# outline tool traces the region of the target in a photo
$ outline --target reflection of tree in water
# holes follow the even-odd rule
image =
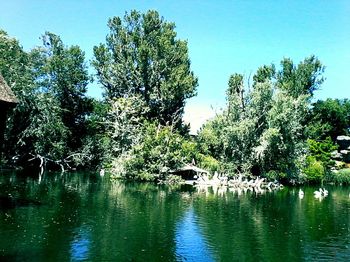
[[[0,221],[0,231],[1,235],[0,246],[4,251],[0,255],[0,259],[13,254],[16,259],[24,260],[29,259],[28,254],[37,253],[36,260],[41,261],[53,260],[57,261],[78,260],[83,257],[96,261],[111,260],[172,261],[176,260],[175,253],[175,226],[189,202],[181,201],[181,194],[165,187],[148,184],[110,182],[107,177],[102,178],[89,174],[54,174],[48,173],[43,175],[39,184],[37,177],[32,178],[13,176],[1,177],[1,189],[32,199],[39,199],[42,204],[39,208],[14,209],[7,213],[7,219]],[[6,216],[0,210],[0,219]]]
[[[101,241],[94,239],[93,243],[96,243],[96,260],[103,259],[109,253],[114,254],[115,258],[125,258],[140,261],[171,261],[175,260],[175,256],[174,252],[175,246],[175,225],[183,212],[185,203],[181,202],[177,193],[172,191],[168,191],[165,187],[160,187],[153,184],[125,183],[113,182],[109,191],[110,196],[109,201],[105,203],[106,206],[99,208],[95,217],[97,224],[106,226],[93,228],[99,232],[92,235],[96,237],[103,235],[108,236]]]
[[[269,261],[326,259],[332,257],[338,260],[346,260],[350,256],[345,246],[348,245],[350,203],[347,190],[343,188],[329,188],[330,195],[320,202],[313,197],[314,188],[305,188],[305,197],[301,200],[298,196],[298,189],[285,190],[264,194],[242,193],[226,191],[223,195],[218,189],[206,192],[197,192],[193,189],[172,188],[150,184],[112,182],[106,177],[101,178],[96,174],[79,173],[75,174],[60,174],[44,173],[40,184],[37,177],[18,176],[14,174],[0,175],[0,196],[10,194],[15,198],[39,201],[40,205],[27,205],[6,209],[0,209],[0,260],[29,260],[34,257],[36,261],[61,261],[78,260],[86,256],[88,260],[101,261],[105,260],[170,261],[190,259],[189,253],[178,251],[187,247],[188,241],[182,238],[191,235],[197,239],[197,248],[208,249],[214,260],[226,261],[239,260],[255,260],[260,261],[265,259]]]
[[[210,246],[212,246],[218,259],[225,261],[232,259],[243,260],[273,261],[294,260],[298,261],[307,258],[314,258],[321,257],[330,259],[335,258],[329,248],[322,251],[322,247],[326,245],[330,246],[341,239],[348,239],[349,215],[349,202],[338,201],[340,194],[335,198],[329,197],[320,202],[313,197],[313,187],[305,190],[306,197],[301,201],[298,197],[298,190],[284,190],[262,195],[244,194],[240,196],[227,192],[224,199],[216,194],[210,194],[205,197],[203,193],[193,201],[194,211],[198,218],[199,224]],[[339,257],[344,259],[344,251]],[[350,253],[347,253],[347,258],[350,258]],[[318,250],[317,255],[313,250]]]

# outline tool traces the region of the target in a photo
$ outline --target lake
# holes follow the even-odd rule
[[[107,176],[103,177],[89,173],[45,173],[42,177],[30,176],[24,173],[2,172],[0,176],[0,261],[350,261],[350,188],[346,187],[324,186],[330,191],[328,196],[320,200],[315,198],[313,194],[315,187],[302,187],[305,193],[304,198],[300,199],[298,194],[299,188],[285,188],[281,190],[259,194],[252,192],[236,192],[215,188],[197,188],[190,186],[172,187],[147,183],[134,183],[110,180]]]

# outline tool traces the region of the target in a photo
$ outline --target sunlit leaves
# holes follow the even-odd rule
[[[199,138],[203,148],[207,150],[215,157],[235,167],[238,171],[264,175],[272,170],[278,174],[286,173],[289,178],[293,178],[301,167],[300,163],[306,152],[306,145],[304,136],[305,122],[310,103],[310,98],[322,82],[323,66],[316,57],[311,56],[295,66],[291,59],[283,59],[281,63],[281,69],[277,70],[274,65],[260,67],[254,76],[252,86],[244,86],[243,75],[233,74],[229,80],[227,95],[228,106],[224,112],[204,126],[200,133]]]
[[[107,35],[106,43],[94,47],[95,58],[92,64],[96,68],[99,81],[105,88],[105,97],[111,99],[138,95],[143,99],[148,110],[147,116],[148,120],[156,120],[163,124],[170,123],[174,117],[182,116],[186,98],[194,97],[197,80],[190,69],[190,61],[188,55],[187,42],[176,39],[175,25],[166,21],[155,11],[149,11],[144,14],[133,11],[126,13],[123,19],[116,17],[109,19],[108,26],[111,32]]]

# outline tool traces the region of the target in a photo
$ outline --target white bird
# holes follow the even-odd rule
[[[322,190],[323,196],[327,196],[328,194],[328,189],[327,191],[324,187]]]
[[[105,170],[103,169],[101,169],[99,175],[100,173],[100,175],[102,178],[105,174]]]
[[[304,193],[300,188],[299,191],[299,198],[302,199],[303,199],[304,195]]]
[[[321,198],[322,196],[322,189],[319,189],[319,191],[314,191],[314,196],[317,198]]]

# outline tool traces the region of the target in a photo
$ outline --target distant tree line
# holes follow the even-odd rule
[[[350,118],[350,100],[330,99],[314,102],[314,93],[323,83],[324,66],[316,56],[309,56],[296,65],[291,59],[283,58],[279,66],[267,65],[259,67],[251,79],[236,73],[229,78],[226,96],[226,106],[222,112],[203,126],[196,137],[189,136],[189,126],[182,121],[186,100],[196,95],[198,80],[191,69],[187,42],[177,38],[175,24],[167,21],[155,11],[140,12],[132,11],[122,18],[114,17],[108,20],[109,33],[104,44],[93,47],[94,57],[91,64],[96,71],[95,76],[89,75],[85,55],[79,46],[66,46],[58,35],[48,32],[41,37],[42,43],[28,52],[24,51],[18,40],[9,36],[5,31],[0,30],[0,72],[19,100],[18,105],[10,113],[7,124],[1,165],[21,167],[29,166],[60,170],[105,168],[116,176],[132,179],[153,181],[166,178],[171,170],[194,161],[201,167],[213,171],[225,172],[231,175],[259,176],[291,182],[318,182],[331,179],[335,164],[331,157],[331,152],[337,149],[335,142],[337,136],[349,134]],[[87,86],[95,78],[104,90],[103,99],[99,100],[87,96]]]

